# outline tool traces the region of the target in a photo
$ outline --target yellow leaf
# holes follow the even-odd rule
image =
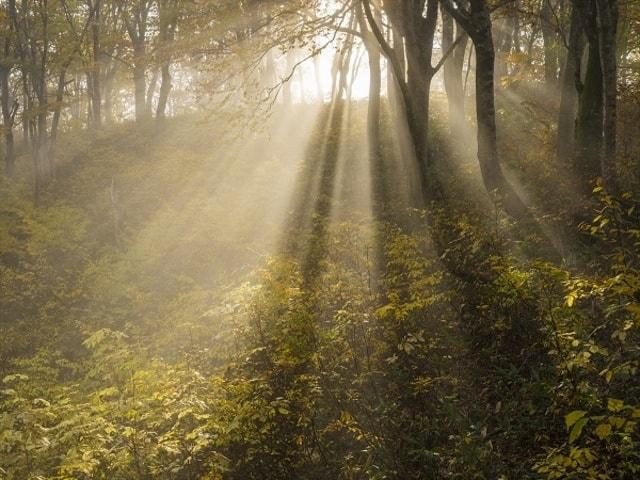
[[[606,438],[611,434],[612,428],[610,424],[608,424],[602,423],[604,424],[599,424],[595,429],[594,431],[597,436],[602,440]]]

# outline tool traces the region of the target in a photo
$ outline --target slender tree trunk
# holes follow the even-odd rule
[[[601,174],[607,186],[614,192],[618,189],[615,167],[616,152],[617,92],[617,53],[616,48],[618,13],[617,0],[595,0],[598,14],[598,29],[599,49],[602,75],[603,97],[603,146],[600,160]]]
[[[146,119],[148,111],[146,101],[146,78],[145,51],[144,40],[134,43],[134,71],[133,69],[134,81],[135,109],[136,120],[141,121]]]
[[[497,145],[497,133],[495,111],[495,49],[492,37],[492,27],[490,13],[486,0],[470,0],[470,12],[458,11],[451,3],[442,3],[448,13],[454,17],[464,28],[471,37],[476,53],[476,105],[478,158],[483,182],[487,191],[491,194],[498,194],[506,211],[514,217],[521,217],[526,214],[527,209],[505,179],[499,160]]]
[[[582,29],[578,10],[573,8],[571,16],[570,32],[568,42],[568,49],[562,74],[561,92],[556,147],[557,158],[564,162],[572,157],[575,143],[575,120],[578,98],[578,85],[581,86],[580,77],[580,69],[582,53],[584,49],[584,34]]]
[[[589,40],[588,58],[583,88],[580,95],[576,125],[576,152],[577,168],[582,174],[586,182],[600,175],[600,167],[599,163],[600,153],[603,147],[602,129],[603,125],[603,87],[600,55],[597,39]]]
[[[434,72],[431,64],[433,44],[438,16],[438,0],[428,0],[426,7],[426,17],[423,18],[423,13],[418,1],[415,8],[420,8],[420,10],[405,10],[403,13],[406,36],[407,74],[407,91],[409,97],[406,102],[407,113],[409,118],[409,128],[413,139],[424,192],[428,195],[436,194],[433,190],[436,183],[435,179],[428,171],[430,161],[429,160],[428,134],[429,126],[430,88]]]
[[[283,101],[285,106],[289,107],[292,103],[291,78],[288,78],[291,76],[294,63],[295,53],[293,49],[289,49],[286,54],[286,68],[285,75],[286,81],[283,85]]]
[[[60,73],[56,92],[54,112],[52,121],[50,138],[49,143],[49,156],[52,160],[55,155],[55,150],[57,142],[57,136],[61,112],[62,104],[64,96],[64,90],[66,78],[66,69],[63,68]]]
[[[543,39],[545,84],[554,91],[557,86],[558,54],[557,49],[557,35],[554,26],[553,11],[553,7],[550,0],[542,0],[542,6],[540,15],[542,24],[541,27]]]
[[[9,66],[0,65],[0,98],[3,121],[3,125],[5,148],[5,170],[8,177],[12,177],[14,173],[15,161],[15,152],[13,130],[14,120],[17,108],[17,104],[10,101],[9,77],[11,70]],[[5,39],[5,58],[8,58],[9,52],[9,40]]]
[[[500,87],[511,73],[509,66],[512,62],[510,56],[515,47],[517,49],[517,37],[519,33],[519,23],[518,16],[519,0],[515,0],[510,4],[505,5],[504,10],[503,18],[500,23],[494,22],[495,27],[493,31],[495,55],[495,78],[494,82],[496,87]]]
[[[92,87],[91,94],[92,109],[93,117],[92,122],[95,127],[100,128],[102,123],[101,74],[101,53],[100,44],[101,0],[96,0],[93,10],[93,18],[91,23],[93,58],[93,62],[91,78]]]
[[[153,108],[153,100],[155,96],[157,86],[160,75],[160,69],[154,68],[152,77],[148,86],[145,103],[146,103],[146,113],[148,117],[151,113]]]
[[[369,92],[367,122],[367,131],[368,149],[372,181],[374,208],[376,213],[382,212],[380,206],[384,205],[386,198],[384,191],[384,176],[382,171],[381,118],[381,91],[382,87],[381,56],[380,48],[374,36],[369,30],[361,8],[357,9],[357,17],[368,59],[369,69]]]
[[[113,121],[114,112],[113,114],[113,98],[114,78],[117,71],[117,63],[107,70],[103,84],[104,90],[103,98],[104,96],[104,119],[107,124],[111,124]]]
[[[455,48],[453,54],[445,61],[443,74],[445,91],[447,96],[449,116],[449,126],[451,133],[459,129],[465,124],[464,105],[464,94],[462,78],[462,73],[464,62],[467,43],[467,38],[458,25],[455,35],[464,35],[464,37]],[[449,51],[454,41],[454,19],[443,10],[442,13],[443,22],[442,41],[442,48],[443,52]]]
[[[27,82],[23,80],[23,100],[22,117],[22,147],[24,151],[28,150],[31,141],[30,134],[29,117],[31,113],[32,104],[30,95],[28,93],[26,84]],[[23,79],[25,74],[23,69],[22,74]]]
[[[156,113],[156,118],[160,120],[165,118],[166,107],[172,87],[172,81],[170,68],[171,60],[170,48],[174,38],[174,34],[177,23],[177,5],[166,2],[160,2],[161,7],[160,36],[162,48],[161,78],[161,82]]]
[[[321,62],[320,55],[318,54],[314,56],[313,61],[314,73],[316,84],[316,94],[319,102],[323,103],[325,98],[325,94],[324,89],[322,82],[321,69]]]
[[[172,80],[170,70],[170,66],[168,62],[167,62],[162,65],[161,70],[161,84],[159,92],[158,102],[156,112],[156,117],[159,119],[164,119],[165,115],[166,107],[170,92],[172,88]]]
[[[503,185],[503,176],[498,159],[495,111],[494,76],[494,63],[495,59],[493,45],[489,27],[482,34],[478,34],[474,40],[476,51],[476,99],[478,158],[484,183],[488,191],[492,192],[501,189]]]

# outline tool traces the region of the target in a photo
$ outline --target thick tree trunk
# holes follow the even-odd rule
[[[571,20],[568,49],[562,74],[561,92],[556,147],[557,158],[562,161],[572,158],[575,142],[575,120],[578,98],[578,87],[580,80],[580,68],[582,53],[584,49],[584,35],[577,9],[573,8],[571,16]]]

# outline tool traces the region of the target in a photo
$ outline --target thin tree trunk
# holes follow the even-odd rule
[[[444,86],[447,97],[449,116],[449,126],[451,133],[459,129],[465,124],[464,105],[464,93],[462,79],[462,73],[464,62],[467,43],[467,39],[466,34],[462,33],[459,25],[456,29],[456,35],[464,35],[464,37],[455,48],[454,53],[444,62]],[[446,52],[452,47],[454,40],[454,19],[443,10],[442,13],[443,22],[442,39],[442,51]]]
[[[147,113],[148,113],[146,101],[146,76],[145,53],[144,38],[141,43],[139,40],[134,46],[134,71],[133,69],[134,81],[135,109],[136,121],[141,121],[147,118]]]
[[[603,139],[602,135],[603,119],[603,87],[600,56],[598,43],[595,39],[589,41],[588,58],[583,89],[580,96],[576,126],[576,152],[577,168],[582,174],[585,180],[588,181],[600,175],[599,155],[602,149]]]
[[[153,108],[153,100],[155,96],[157,86],[160,75],[160,70],[156,67],[153,72],[152,78],[151,79],[147,90],[145,104],[146,102],[146,113],[148,117],[151,113]]]
[[[554,28],[553,22],[553,7],[550,0],[543,0],[540,16],[541,16],[541,27],[543,39],[544,61],[544,68],[545,84],[551,89],[555,90],[557,83],[558,55],[557,48],[557,35]]]
[[[603,146],[600,160],[601,174],[606,185],[614,192],[618,189],[615,171],[616,147],[617,95],[617,55],[616,46],[618,13],[617,0],[595,0],[598,14],[598,29],[599,49],[601,65],[603,90]]]
[[[322,103],[324,102],[325,96],[324,88],[322,83],[321,68],[321,59],[319,54],[316,54],[313,59],[313,63],[314,73],[316,84],[316,93],[318,101]]]
[[[64,90],[66,78],[66,70],[62,69],[59,76],[57,89],[56,92],[56,100],[52,122],[50,139],[49,144],[49,156],[52,160],[55,155],[55,151],[57,140],[57,136],[62,104],[64,96]]]
[[[118,66],[116,62],[108,71],[105,77],[105,81],[103,82],[104,90],[104,119],[107,124],[111,124],[113,121],[113,98],[114,78],[117,71]]]
[[[3,126],[5,146],[5,170],[8,177],[12,177],[14,173],[15,161],[15,152],[13,130],[14,119],[17,109],[17,103],[11,104],[10,99],[9,79],[11,68],[7,65],[0,65],[0,97],[3,122]],[[9,44],[9,38],[5,39],[4,52],[5,58],[8,58],[10,53]]]
[[[575,143],[575,118],[577,110],[578,94],[578,84],[580,77],[580,69],[582,53],[584,49],[584,36],[577,8],[572,9],[570,31],[568,42],[568,49],[562,74],[561,93],[558,123],[558,130],[556,144],[556,152],[558,160],[565,161],[572,157]]]
[[[478,158],[484,183],[489,192],[493,192],[502,188],[503,176],[498,160],[495,111],[494,76],[494,63],[495,59],[490,29],[486,28],[483,35],[478,34],[474,40],[476,51],[476,99]]]
[[[97,0],[93,9],[93,17],[91,25],[93,56],[92,77],[91,81],[92,85],[91,96],[93,119],[93,126],[100,128],[102,123],[102,111],[101,106],[102,102],[101,93],[101,61],[100,38],[100,27],[101,17],[100,13],[101,5],[101,0]]]
[[[160,119],[160,120],[165,118],[166,107],[170,92],[172,88],[170,66],[168,62],[167,62],[162,65],[161,70],[161,83],[160,87],[157,107],[156,112],[156,118]]]

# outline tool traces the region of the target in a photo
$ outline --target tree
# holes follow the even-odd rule
[[[442,14],[442,48],[444,53],[454,47],[453,54],[444,62],[444,85],[447,97],[449,116],[449,126],[452,133],[459,130],[466,123],[464,103],[465,97],[463,86],[462,76],[468,37],[457,22],[443,9]],[[454,38],[458,38],[458,46],[453,46]]]
[[[410,134],[421,179],[423,192],[427,194],[434,194],[433,189],[429,188],[435,186],[435,180],[428,172],[429,161],[428,140],[429,95],[432,78],[439,68],[431,65],[432,53],[438,13],[437,0],[427,0],[426,13],[424,3],[419,1],[385,4],[385,12],[393,27],[405,41],[391,47],[376,22],[369,0],[362,0],[365,14],[370,28],[386,58],[390,62],[394,76],[398,86],[403,109]],[[406,58],[402,55],[397,55],[393,48],[405,48]]]
[[[149,16],[153,3],[151,0],[136,0],[132,2],[126,2],[118,0],[120,10],[123,20],[124,26],[131,42],[133,53],[133,72],[135,107],[135,112],[136,120],[139,121],[146,119],[148,115],[148,110],[146,104],[146,96],[147,92],[146,88],[147,56],[147,36]]]
[[[483,180],[485,187],[489,193],[496,193],[503,198],[505,208],[511,215],[522,216],[526,209],[506,180],[499,162],[497,143],[497,134],[495,112],[495,95],[494,82],[495,54],[492,33],[492,27],[489,8],[485,0],[469,0],[469,11],[459,3],[449,0],[441,0],[443,6],[447,11],[465,30],[474,44],[476,55],[476,104],[478,159]]]
[[[558,130],[556,144],[556,152],[559,159],[565,161],[572,157],[575,140],[575,117],[577,108],[578,94],[582,87],[580,76],[583,50],[584,50],[584,35],[578,8],[573,7],[571,13],[570,28],[565,59],[561,74],[560,106],[558,120]]]
[[[581,170],[585,172],[588,180],[600,176],[614,192],[617,188],[617,181],[614,166],[616,151],[617,83],[617,52],[616,47],[618,14],[616,0],[591,0],[583,2],[574,1],[573,6],[578,12],[588,40],[588,59],[583,87],[580,96],[576,128],[576,154]]]
[[[172,86],[171,83],[171,74],[170,70],[171,62],[172,45],[177,27],[180,5],[178,0],[159,0],[159,38],[161,62],[161,82],[156,112],[156,116],[159,120],[164,118],[167,103]]]
[[[13,176],[15,164],[15,153],[13,129],[16,114],[18,110],[19,106],[16,100],[12,98],[9,81],[14,64],[12,48],[12,37],[13,29],[10,23],[8,13],[4,8],[0,10],[0,23],[3,27],[3,32],[0,36],[0,40],[2,49],[2,57],[0,57],[0,98],[1,110],[3,122],[2,127],[4,136],[5,148],[5,170],[8,177]]]

